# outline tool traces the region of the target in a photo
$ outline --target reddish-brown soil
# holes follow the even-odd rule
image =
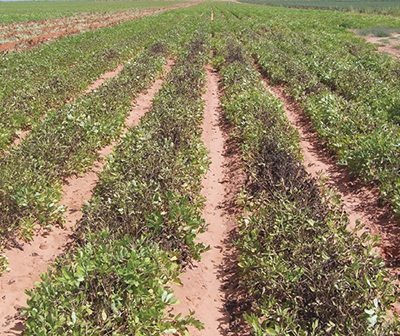
[[[83,175],[70,177],[63,186],[63,197],[60,203],[66,206],[67,210],[65,214],[66,224],[64,228],[54,227],[49,231],[40,229],[30,243],[19,242],[21,249],[16,248],[5,251],[8,257],[11,270],[0,277],[0,335],[12,335],[19,334],[24,327],[23,321],[19,319],[18,312],[19,308],[26,305],[27,295],[23,292],[32,288],[35,281],[39,281],[41,273],[45,271],[58,255],[62,254],[72,241],[73,228],[82,215],[81,208],[84,204],[84,200],[90,200],[93,189],[98,181],[98,173],[104,166],[104,157],[110,153],[117,141],[99,151],[101,160],[95,163],[93,167]],[[147,93],[139,95],[125,123],[127,129],[138,124],[140,119],[149,109],[154,95],[159,89],[163,80],[159,78]],[[169,72],[174,61],[169,61],[164,69],[165,73]],[[122,134],[126,134],[126,128]]]
[[[117,76],[122,70],[124,66],[124,64],[119,64],[118,67],[113,70],[106,72],[98,79],[93,83],[89,86],[89,88],[83,93],[86,94],[87,94],[99,88],[107,79],[111,79]],[[127,61],[129,62],[131,59]]]
[[[208,88],[203,97],[205,101],[204,119],[202,140],[210,152],[211,166],[203,181],[202,194],[206,199],[203,217],[209,225],[207,231],[199,236],[201,242],[210,246],[210,250],[204,253],[200,262],[194,262],[180,277],[183,286],[174,286],[174,291],[180,302],[174,309],[175,313],[188,314],[190,309],[195,311],[195,317],[204,323],[205,329],[200,331],[190,328],[190,335],[244,335],[235,331],[238,321],[230,305],[236,284],[234,273],[236,258],[235,250],[230,242],[237,229],[235,219],[239,211],[234,202],[238,188],[244,184],[245,176],[242,170],[240,157],[233,149],[232,141],[228,139],[228,126],[219,108],[220,96],[218,85],[218,76],[209,66],[207,72]],[[298,105],[285,94],[283,87],[270,87],[266,79],[267,88],[280,100],[291,123],[299,130],[304,157],[304,164],[308,172],[316,178],[322,174],[328,175],[327,184],[338,190],[350,220],[349,228],[353,228],[358,218],[372,233],[382,235],[382,253],[388,265],[395,268],[398,262],[400,241],[397,222],[393,217],[389,209],[380,205],[378,188],[363,185],[345,169],[337,165],[335,156],[326,149],[314,131],[311,122]],[[16,312],[14,307],[23,306],[27,296],[23,294],[24,289],[29,289],[55,257],[64,251],[64,247],[71,239],[69,235],[82,214],[80,209],[84,199],[90,199],[92,191],[98,179],[97,172],[102,169],[104,162],[97,162],[93,168],[82,176],[70,178],[64,187],[62,204],[69,206],[66,214],[67,224],[64,229],[56,228],[49,232],[40,231],[34,241],[23,246],[23,250],[16,249],[8,252],[12,271],[0,278],[0,298],[4,303],[0,309],[0,334],[8,335],[17,334],[23,329],[23,323],[12,317]],[[141,115],[149,109],[152,97],[162,83],[159,79],[146,95],[141,95],[126,122],[127,127],[137,124]],[[99,151],[102,158],[110,153],[115,143]]]
[[[397,59],[400,57],[400,49],[395,48],[400,46],[400,34],[396,33],[393,33],[392,36],[388,37],[377,37],[371,34],[366,36],[357,35],[355,31],[351,30],[351,31],[355,33],[357,38],[358,37],[364,39],[365,41],[373,44],[378,45],[378,52],[384,52]],[[384,44],[383,41],[387,41]]]
[[[319,139],[314,129],[310,120],[296,103],[285,94],[283,87],[278,86],[270,87],[267,80],[265,80],[268,89],[278,98],[282,101],[284,108],[289,120],[293,126],[297,128],[300,134],[301,141],[300,145],[303,150],[305,168],[312,176],[317,177],[322,174],[328,177],[327,184],[331,187],[337,190],[341,197],[344,209],[349,215],[349,229],[354,229],[357,219],[365,226],[364,230],[368,230],[371,234],[380,236],[381,240],[380,253],[384,259],[386,264],[393,275],[397,276],[400,272],[400,225],[399,220],[395,218],[389,207],[383,205],[379,198],[379,188],[369,184],[365,185],[355,176],[349,174],[346,168],[337,165],[337,159],[323,144]]]
[[[81,14],[73,16],[45,20],[26,22],[19,22],[0,25],[0,52],[10,50],[16,49],[20,50],[35,47],[43,43],[53,41],[63,37],[100,28],[112,26],[129,20],[133,20],[144,16],[156,14],[175,9],[178,9],[194,5],[195,1],[186,3],[163,7],[138,9],[123,11],[119,11],[108,13],[97,13]]]
[[[209,66],[207,70],[208,89],[204,96],[205,103],[203,131],[202,138],[205,145],[210,151],[209,156],[211,160],[210,168],[203,181],[203,187],[202,194],[206,199],[205,207],[203,211],[203,217],[208,225],[207,231],[199,236],[201,242],[210,246],[210,250],[204,253],[200,262],[196,262],[181,276],[182,286],[174,286],[175,294],[181,303],[174,308],[175,313],[187,314],[191,309],[196,311],[195,317],[204,323],[205,329],[200,331],[190,328],[190,335],[205,335],[209,336],[218,335],[228,335],[231,320],[230,313],[225,304],[227,298],[233,289],[227,281],[232,262],[236,257],[230,241],[230,235],[236,226],[233,214],[231,210],[235,203],[234,199],[239,185],[243,184],[244,177],[239,166],[233,164],[241,161],[227,151],[226,142],[227,134],[222,133],[223,121],[219,107],[219,99],[218,76]]]

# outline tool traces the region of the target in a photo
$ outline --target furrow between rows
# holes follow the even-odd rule
[[[230,319],[229,312],[225,305],[230,286],[226,284],[226,278],[230,271],[232,247],[230,240],[230,234],[236,227],[236,223],[230,211],[236,194],[237,184],[241,184],[240,171],[236,171],[236,176],[228,176],[228,169],[236,158],[230,157],[227,150],[226,143],[227,135],[224,131],[224,120],[219,107],[220,99],[220,93],[218,85],[218,74],[208,65],[207,74],[207,90],[203,97],[205,102],[202,141],[208,150],[211,162],[210,167],[202,182],[203,188],[201,193],[205,198],[205,206],[201,217],[209,224],[205,233],[201,234],[199,238],[204,245],[209,246],[209,250],[203,253],[201,261],[195,262],[187,268],[180,278],[182,285],[173,287],[180,304],[173,310],[180,313],[186,314],[191,310],[195,310],[195,315],[204,325],[205,329],[200,331],[193,328],[189,330],[191,335],[225,335],[230,327]]]
[[[120,140],[99,150],[99,160],[94,163],[93,167],[82,175],[74,176],[68,178],[62,188],[62,197],[59,203],[68,209],[64,215],[66,223],[62,228],[57,226],[53,227],[51,231],[41,230],[37,232],[33,240],[25,244],[20,244],[20,248],[15,248],[6,252],[9,262],[10,271],[0,276],[0,295],[2,302],[0,313],[0,335],[10,334],[22,323],[18,312],[25,303],[28,297],[24,290],[30,290],[35,282],[40,280],[40,275],[54,262],[55,258],[67,250],[69,245],[73,244],[74,230],[76,224],[81,218],[84,201],[90,200],[94,189],[99,180],[98,173],[104,168],[106,156],[111,154],[114,148]],[[151,108],[151,101],[162,85],[163,79],[157,79],[151,88],[145,93],[141,93],[136,99],[132,109],[125,121],[125,128],[121,136],[125,135],[129,128],[137,126],[141,118]],[[174,61],[170,59],[163,70],[164,75],[169,73]]]
[[[82,96],[86,95],[97,89],[102,85],[103,85],[105,81],[111,79],[115,77],[122,71],[124,67],[124,63],[120,63],[114,70],[107,71],[99,78],[90,85],[89,84],[89,88],[75,98],[71,98],[65,105],[71,104],[76,99],[82,98]],[[31,130],[25,130],[20,133],[13,138],[10,145],[10,148],[20,145],[23,140],[27,137]],[[38,119],[43,120],[46,116],[45,114]],[[134,58],[130,58],[127,62],[129,63]],[[60,106],[56,107],[60,109]],[[9,151],[6,152],[9,153]]]
[[[225,32],[219,34],[216,40],[217,56],[214,60],[220,65],[225,94],[221,99],[224,110],[234,127],[233,135],[239,141],[244,158],[248,180],[240,193],[239,202],[243,207],[245,214],[239,218],[239,236],[235,243],[239,251],[240,285],[236,294],[229,302],[242,310],[242,315],[257,334],[299,334],[306,333],[325,334],[331,332],[349,335],[394,335],[398,322],[386,319],[393,311],[391,305],[396,301],[396,289],[392,281],[387,281],[388,274],[381,259],[372,253],[375,241],[366,233],[357,236],[354,232],[347,231],[348,218],[342,208],[339,196],[322,181],[309,176],[302,163],[297,130],[290,125],[280,100],[267,90],[251,57],[240,42]]]
[[[176,64],[165,80],[161,89],[154,98],[152,107],[138,126],[130,129],[121,143],[115,149],[100,177],[100,182],[95,189],[92,200],[86,205],[83,216],[78,225],[76,245],[45,274],[37,288],[29,293],[32,299],[28,301],[28,333],[36,334],[46,330],[57,335],[71,328],[77,333],[99,330],[105,332],[117,331],[124,334],[143,332],[161,333],[166,332],[184,334],[187,324],[201,328],[201,324],[191,314],[180,317],[165,309],[177,302],[170,288],[171,282],[177,281],[180,268],[194,259],[198,259],[205,246],[194,241],[198,232],[204,231],[204,222],[200,217],[203,200],[199,194],[201,177],[208,166],[208,158],[200,140],[200,129],[202,104],[201,95],[204,85],[204,66],[208,59],[209,47],[206,35],[196,33],[186,48],[181,52]]]

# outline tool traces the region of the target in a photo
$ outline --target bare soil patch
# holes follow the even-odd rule
[[[82,216],[81,208],[84,204],[84,200],[91,200],[92,192],[98,181],[98,173],[105,165],[104,157],[110,154],[118,141],[100,150],[100,161],[95,162],[94,166],[81,176],[73,176],[67,179],[63,187],[63,197],[60,204],[67,206],[67,210],[65,214],[66,224],[63,228],[54,227],[50,230],[39,229],[34,239],[30,243],[17,242],[18,248],[14,248],[7,251],[11,271],[0,276],[0,335],[20,335],[24,327],[24,323],[19,314],[20,308],[25,305],[28,298],[24,291],[32,288],[34,283],[40,280],[40,274],[46,271],[48,267],[59,255],[64,253],[70,244],[73,244],[73,230],[76,224]],[[147,92],[140,95],[136,100],[125,124],[126,128],[121,136],[127,132],[127,128],[137,125],[144,114],[150,109],[152,99],[161,86],[164,79],[158,79]],[[164,73],[169,72],[174,61],[170,59],[164,69]]]
[[[400,47],[400,34],[396,33],[392,33],[391,36],[387,37],[379,37],[375,36],[372,34],[370,34],[366,36],[358,35],[355,31],[351,31],[356,34],[355,35],[356,37],[364,39],[366,42],[378,45],[378,52],[385,52],[391,56],[397,59],[400,57],[400,49],[397,48]]]
[[[183,287],[174,286],[175,294],[181,303],[174,309],[175,313],[187,314],[191,309],[196,311],[195,317],[204,323],[205,329],[201,331],[190,329],[190,336],[205,335],[209,336],[230,334],[232,323],[231,313],[227,302],[236,285],[231,279],[230,275],[236,263],[236,254],[231,242],[231,237],[236,229],[234,206],[235,208],[235,198],[239,186],[243,185],[243,174],[237,163],[241,161],[228,150],[227,143],[228,134],[223,132],[224,119],[219,106],[219,100],[218,75],[208,66],[207,71],[208,89],[204,96],[205,102],[204,120],[202,140],[210,152],[211,165],[203,181],[203,187],[202,194],[206,199],[205,207],[203,211],[203,217],[209,225],[207,231],[199,236],[200,241],[210,246],[210,250],[204,253],[200,262],[196,262],[180,277]]]

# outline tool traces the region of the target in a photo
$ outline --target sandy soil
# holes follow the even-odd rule
[[[108,79],[110,79],[116,77],[122,70],[124,66],[124,63],[122,63],[118,65],[118,67],[113,70],[105,72],[102,76],[89,86],[87,90],[84,91],[84,94],[87,94],[97,89]],[[134,58],[132,58],[125,62],[128,62],[130,61]]]
[[[23,321],[19,320],[18,311],[24,305],[28,296],[23,292],[32,288],[33,283],[40,280],[40,274],[46,270],[56,257],[64,252],[69,244],[73,243],[73,229],[78,221],[82,216],[81,208],[84,204],[84,200],[90,200],[93,189],[98,181],[97,173],[102,169],[105,163],[103,159],[106,155],[110,154],[117,141],[99,151],[101,160],[95,163],[93,167],[81,176],[71,176],[63,186],[63,197],[60,203],[68,207],[65,214],[66,224],[64,228],[53,227],[51,231],[40,229],[34,239],[28,243],[19,242],[21,248],[16,248],[5,251],[8,257],[11,271],[0,276],[0,335],[19,335],[24,327]],[[139,95],[126,121],[126,128],[138,125],[140,119],[150,108],[152,99],[161,86],[163,79],[158,79],[147,92]],[[174,61],[170,60],[164,69],[164,73],[169,72]],[[122,133],[126,133],[127,129]]]
[[[140,17],[162,13],[167,11],[195,5],[198,2],[189,2],[165,7],[147,8],[133,10],[110,12],[112,13],[99,13],[81,14],[69,17],[54,18],[52,19],[26,22],[16,22],[9,24],[0,25],[0,52],[4,51],[6,52],[15,49],[20,50],[33,48],[43,43],[55,41],[63,37],[97,29],[112,26],[129,20],[133,20]],[[8,42],[2,43],[6,39],[13,40]]]
[[[366,36],[356,35],[356,37],[362,38],[367,42],[372,43],[378,45],[378,52],[385,52],[389,54],[391,56],[397,59],[400,57],[400,49],[393,48],[400,45],[400,34],[394,33],[393,33],[391,37],[377,37],[371,34]],[[388,43],[383,43],[382,40],[388,41],[386,42]]]
[[[210,152],[211,166],[203,181],[202,195],[206,197],[205,207],[203,213],[203,217],[209,225],[207,231],[199,236],[201,242],[210,246],[210,250],[203,254],[201,262],[197,262],[181,276],[182,286],[174,286],[175,294],[181,303],[174,309],[175,313],[187,314],[191,309],[196,311],[195,317],[204,323],[205,329],[201,331],[190,329],[190,335],[194,336],[203,335],[211,336],[218,335],[228,335],[231,320],[230,315],[225,303],[232,289],[227,281],[231,267],[230,262],[235,254],[230,242],[231,231],[236,227],[234,216],[230,210],[234,202],[238,184],[242,184],[243,175],[238,167],[232,169],[233,162],[237,160],[227,151],[226,142],[227,135],[222,130],[223,119],[219,107],[218,75],[209,66],[207,70],[208,89],[204,96],[205,102],[204,120],[202,140]]]
[[[396,275],[400,274],[400,225],[399,220],[394,217],[388,206],[383,206],[379,198],[379,188],[371,185],[364,185],[354,176],[350,175],[346,168],[337,165],[337,158],[331,153],[324,146],[313,129],[311,122],[299,106],[290,99],[284,92],[284,88],[279,86],[273,87],[269,86],[268,80],[265,80],[267,86],[272,93],[283,102],[284,109],[292,125],[299,130],[301,141],[300,145],[303,150],[305,168],[312,176],[316,177],[321,173],[329,177],[327,184],[337,190],[342,199],[344,209],[349,215],[349,229],[353,229],[356,225],[356,221],[360,220],[365,226],[364,230],[369,230],[370,234],[381,236],[381,242],[380,253],[384,259],[392,274]]]

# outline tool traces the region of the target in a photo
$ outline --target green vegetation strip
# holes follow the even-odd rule
[[[326,44],[310,36],[308,38],[311,43],[303,43],[301,38],[295,32],[291,38],[283,33],[284,47],[280,47],[276,38],[272,40],[269,35],[258,44],[254,45],[252,49],[264,71],[272,78],[273,83],[284,84],[288,91],[302,106],[311,119],[318,134],[339,157],[339,164],[347,166],[353,174],[358,174],[367,181],[375,181],[379,183],[382,197],[392,203],[395,213],[400,214],[400,178],[398,173],[400,168],[400,131],[399,127],[400,121],[399,109],[400,105],[398,94],[400,86],[395,74],[400,71],[399,64],[387,57],[370,54],[366,48],[359,48],[355,45],[333,41]],[[285,65],[279,58],[282,54],[278,48],[285,53]],[[291,52],[286,47],[295,40],[297,47],[290,47]],[[268,41],[276,42],[272,50]],[[315,47],[316,43],[322,47]]]
[[[154,43],[160,36],[174,27],[181,18],[175,14],[165,13],[161,15],[152,16],[131,21],[112,27],[66,37],[56,42],[47,44],[34,49],[21,52],[11,52],[0,58],[0,150],[8,147],[13,137],[23,129],[39,124],[42,116],[57,105],[65,104],[68,100],[82,92],[105,72],[116,68],[118,64],[136,55],[141,49]]]
[[[342,27],[372,27],[378,25],[387,25],[400,26],[400,20],[369,17],[370,21],[366,24],[364,16],[345,13],[337,13],[332,17],[328,17],[323,13],[313,11],[299,15],[299,11],[284,9],[273,9],[256,7],[257,9],[239,8],[242,18],[236,18],[234,10],[226,19],[233,22],[230,26],[251,53],[273,85],[284,85],[286,92],[292,96],[310,117],[319,136],[338,156],[339,164],[347,166],[351,173],[359,175],[365,181],[377,183],[380,188],[382,198],[390,202],[396,214],[400,214],[400,177],[398,173],[400,169],[400,107],[398,74],[400,70],[400,63],[386,55],[372,52],[374,47],[354,38],[353,34]],[[285,16],[292,12],[294,16]],[[275,13],[281,16],[269,16]]]
[[[207,151],[200,139],[204,105],[201,96],[205,86],[205,66],[210,56],[209,34],[195,34],[187,48],[182,51],[173,70],[169,74],[160,91],[153,100],[153,107],[142,119],[140,125],[131,129],[112,155],[97,187],[91,203],[87,205],[79,225],[77,245],[72,252],[58,259],[53,267],[42,276],[42,282],[37,284],[37,288],[29,292],[32,298],[26,311],[28,335],[59,335],[69,333],[76,335],[149,335],[172,334],[187,335],[186,326],[191,324],[200,329],[203,325],[191,316],[175,316],[167,307],[178,302],[169,286],[174,281],[179,283],[178,277],[181,265],[193,258],[198,259],[205,246],[194,241],[196,234],[204,230],[206,224],[200,217],[204,199],[200,194],[202,178],[208,167]]]
[[[370,235],[364,234],[359,239],[356,234],[346,231],[347,217],[341,210],[339,199],[331,190],[309,177],[299,159],[298,135],[287,120],[281,103],[267,91],[250,55],[236,39],[221,33],[216,35],[214,42],[217,53],[214,62],[221,70],[222,84],[225,93],[222,99],[223,111],[234,126],[233,135],[240,144],[249,181],[240,193],[239,204],[243,205],[245,213],[239,221],[240,231],[236,244],[239,249],[240,284],[241,290],[239,297],[243,305],[252,309],[244,315],[256,335],[395,335],[399,324],[387,321],[387,311],[395,299],[394,288],[390,283],[382,260],[371,255]]]
[[[31,239],[34,227],[38,224],[44,226],[53,223],[63,224],[62,214],[65,209],[57,204],[60,199],[63,179],[73,174],[84,172],[98,156],[96,150],[108,144],[119,137],[132,103],[140,91],[145,90],[161,72],[169,54],[176,53],[202,21],[195,15],[168,32],[156,43],[127,64],[118,76],[107,82],[98,89],[78,99],[74,102],[50,113],[27,137],[20,146],[0,155],[0,245],[2,250],[15,236],[20,235],[25,239]],[[2,272],[6,267],[5,257],[0,268]]]
[[[360,35],[365,36],[372,34],[373,36],[380,37],[391,37],[393,33],[399,34],[400,32],[400,27],[392,27],[380,26],[376,26],[374,27],[370,27],[357,30]]]
[[[356,12],[372,14],[371,13],[400,16],[400,6],[398,0],[240,0],[240,2],[263,5],[278,6],[298,8],[338,10]]]
[[[53,18],[65,17],[74,15],[96,13],[103,13],[119,11],[124,11],[134,9],[161,7],[171,6],[182,2],[180,1],[114,1],[110,2],[106,1],[18,1],[16,2],[3,2],[0,7],[0,23],[24,22],[42,20]]]
[[[52,222],[64,223],[62,215],[64,207],[56,205],[61,197],[62,179],[72,174],[85,171],[97,157],[96,149],[103,147],[118,138],[124,124],[125,118],[131,107],[131,103],[140,91],[144,90],[161,72],[166,61],[167,52],[161,48],[154,48],[145,51],[128,64],[117,78],[108,82],[95,91],[69,105],[48,115],[39,127],[35,128],[22,143],[20,147],[11,150],[10,154],[3,154],[0,158],[1,165],[0,192],[1,244],[3,248],[16,234],[21,234],[24,239],[31,239],[36,223],[45,226]]]

